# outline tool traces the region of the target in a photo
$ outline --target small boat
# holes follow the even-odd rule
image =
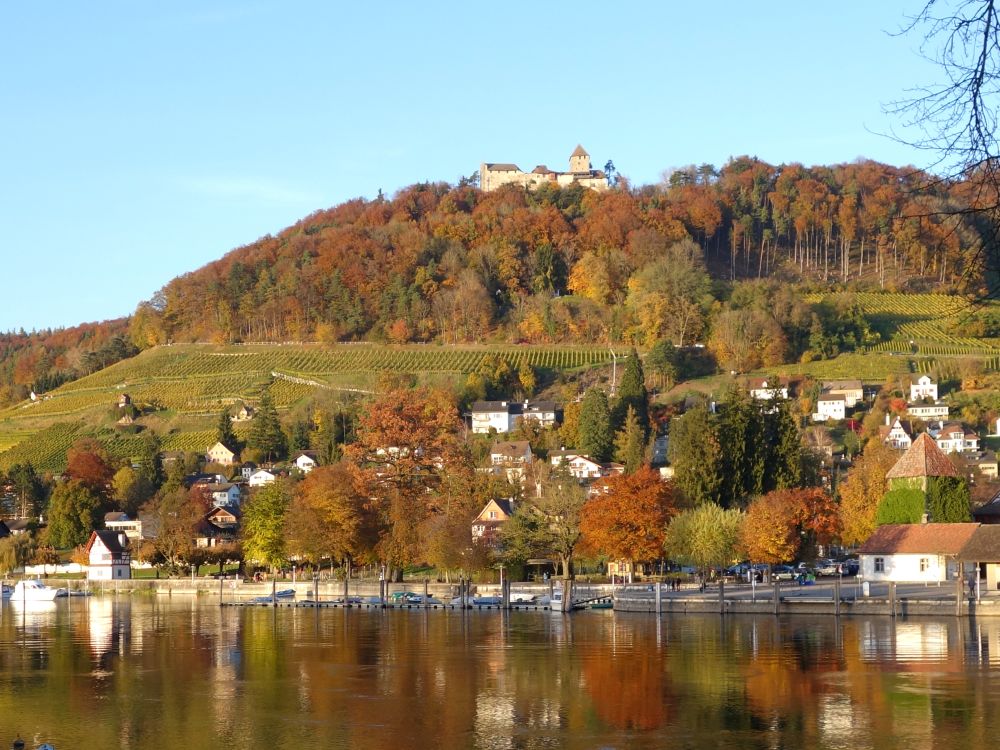
[[[294,598],[295,594],[295,589],[284,589],[286,590],[275,591],[273,595],[272,594],[256,597],[250,600],[253,603],[269,603],[275,600],[278,600]]]
[[[613,603],[610,601],[596,601],[589,604],[589,608],[593,610],[602,610],[613,609]]]
[[[66,596],[66,590],[46,586],[38,580],[32,579],[27,579],[18,582],[15,586],[11,595],[10,599],[12,603],[47,601],[54,601],[59,595]]]
[[[9,599],[13,592],[13,587],[3,584],[5,585],[0,586],[0,599]]]
[[[475,597],[471,600],[473,605],[488,606],[496,606],[502,604],[502,600],[501,597],[495,596],[486,596],[482,597]]]

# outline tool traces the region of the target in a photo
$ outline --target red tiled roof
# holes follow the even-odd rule
[[[928,523],[926,524],[889,524],[878,527],[874,533],[858,550],[860,554],[922,554],[957,555],[972,537],[979,525],[975,523]]]
[[[886,479],[901,478],[948,476],[959,476],[956,468],[927,433],[923,433],[916,439],[908,450],[887,473]]]

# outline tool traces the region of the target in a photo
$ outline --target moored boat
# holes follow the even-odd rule
[[[57,597],[66,595],[66,590],[47,586],[35,579],[25,579],[17,583],[14,588],[10,598],[12,603],[47,601],[54,601]]]

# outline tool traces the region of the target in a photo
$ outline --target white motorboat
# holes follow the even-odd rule
[[[10,599],[12,603],[48,601],[54,601],[57,597],[66,595],[65,589],[59,589],[46,586],[38,580],[32,579],[27,579],[18,582],[15,586]]]

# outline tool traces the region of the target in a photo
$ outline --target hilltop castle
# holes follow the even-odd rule
[[[569,158],[569,170],[565,172],[556,172],[543,165],[538,166],[530,172],[522,172],[517,165],[509,163],[482,163],[480,171],[480,188],[486,193],[507,184],[523,185],[531,190],[547,183],[554,183],[561,187],[566,187],[575,183],[587,188],[599,191],[608,190],[608,182],[604,171],[591,169],[590,154],[579,144]]]

